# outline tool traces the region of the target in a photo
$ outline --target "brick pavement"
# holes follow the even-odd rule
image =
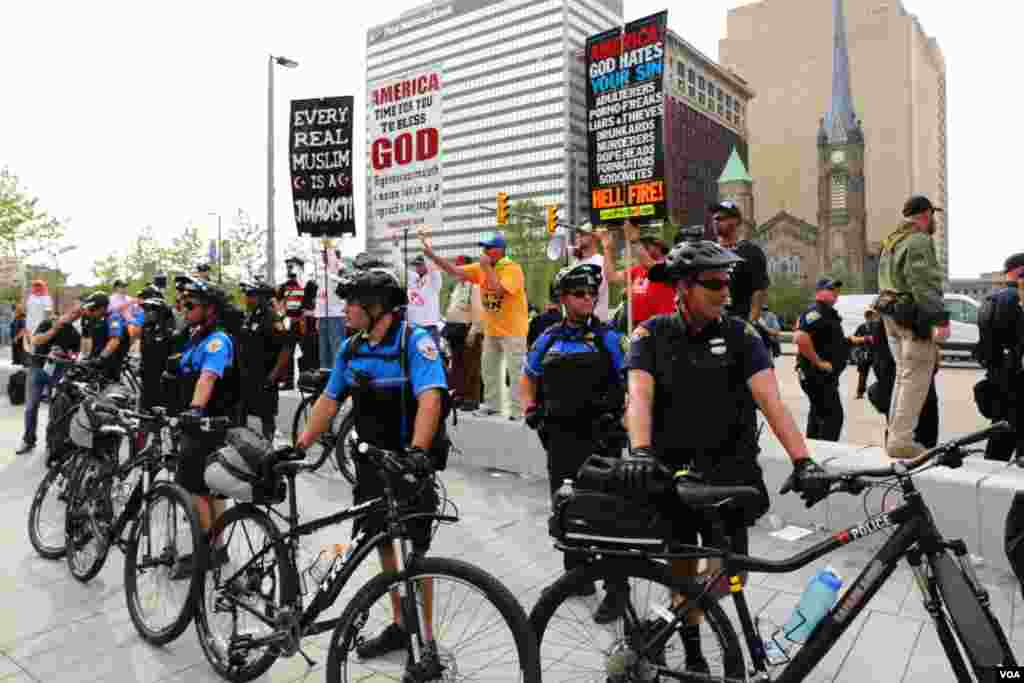
[[[15,458],[12,453],[20,433],[21,409],[0,408],[0,514],[8,521],[0,530],[1,599],[6,608],[0,611],[0,683],[157,682],[200,683],[217,680],[203,658],[192,628],[166,648],[151,648],[136,636],[124,604],[121,554],[114,551],[100,575],[86,586],[72,580],[63,562],[39,560],[28,541],[24,527],[31,496],[43,472],[41,453]],[[433,554],[455,556],[483,567],[505,582],[529,611],[541,590],[559,574],[561,563],[546,535],[547,483],[455,465],[443,475],[450,494],[460,507],[461,523],[440,530]],[[813,680],[904,682],[952,680],[952,675],[912,585],[909,571],[902,566],[815,672]],[[777,622],[784,622],[808,579],[821,562],[793,575],[752,576],[748,593],[752,608]],[[1024,604],[1012,576],[982,567],[981,576],[991,592],[997,614],[1020,653],[1024,652]],[[303,480],[299,497],[305,514],[325,514],[350,501],[346,483],[316,474]],[[320,666],[311,672],[300,657],[281,660],[260,681],[322,680],[328,634],[310,641],[308,651]],[[772,557],[791,555],[820,537],[819,533],[795,543],[776,540],[766,528],[753,530],[752,553]],[[849,546],[827,559],[850,581],[857,574],[880,536]],[[344,541],[349,529],[322,530],[316,542]]]

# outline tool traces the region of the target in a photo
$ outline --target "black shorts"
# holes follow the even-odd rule
[[[209,496],[210,492],[204,480],[204,474],[209,456],[224,444],[225,432],[203,432],[188,430],[182,434],[180,452],[175,479],[176,482],[192,495]]]
[[[438,511],[439,499],[432,480],[411,485],[404,483],[400,484],[399,497],[410,500],[404,510],[407,514],[416,513],[432,513]],[[356,459],[356,483],[353,493],[353,504],[359,504],[371,499],[384,496],[384,480],[378,469],[372,465],[361,460]],[[423,554],[429,551],[434,521],[430,519],[417,519],[408,523],[408,528],[415,552]],[[353,537],[362,531],[371,537],[384,530],[386,521],[383,514],[371,514],[355,522],[352,532]]]

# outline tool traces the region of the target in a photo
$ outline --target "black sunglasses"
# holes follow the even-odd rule
[[[714,278],[705,280],[697,279],[696,278],[695,283],[700,286],[711,291],[720,291],[728,287],[731,281]]]
[[[581,289],[579,290],[573,290],[567,293],[572,297],[579,298],[589,297],[595,299],[597,298],[598,294],[596,290]]]

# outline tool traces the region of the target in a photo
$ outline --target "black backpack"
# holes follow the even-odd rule
[[[12,405],[21,405],[25,403],[26,389],[26,372],[22,369],[11,374],[8,381],[7,388],[9,399]]]
[[[978,312],[978,318],[979,340],[971,355],[987,370],[996,358],[998,350],[996,346],[997,331],[995,327],[996,315],[996,294],[990,294],[984,300]]]

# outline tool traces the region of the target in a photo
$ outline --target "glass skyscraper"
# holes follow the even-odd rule
[[[589,206],[586,143],[586,74],[574,56],[589,36],[623,23],[623,0],[451,0],[422,5],[393,21],[371,28],[367,34],[367,86],[382,79],[397,78],[415,69],[436,65],[443,69],[443,226],[434,226],[434,248],[447,256],[480,253],[476,243],[495,229],[495,214],[478,207],[494,205],[497,191],[508,192],[510,204],[526,198],[538,204],[561,203],[560,219],[577,223],[585,220]],[[367,250],[385,257],[391,253],[391,235],[378,234],[370,213],[372,182],[367,184]],[[568,191],[574,182],[577,193]]]

